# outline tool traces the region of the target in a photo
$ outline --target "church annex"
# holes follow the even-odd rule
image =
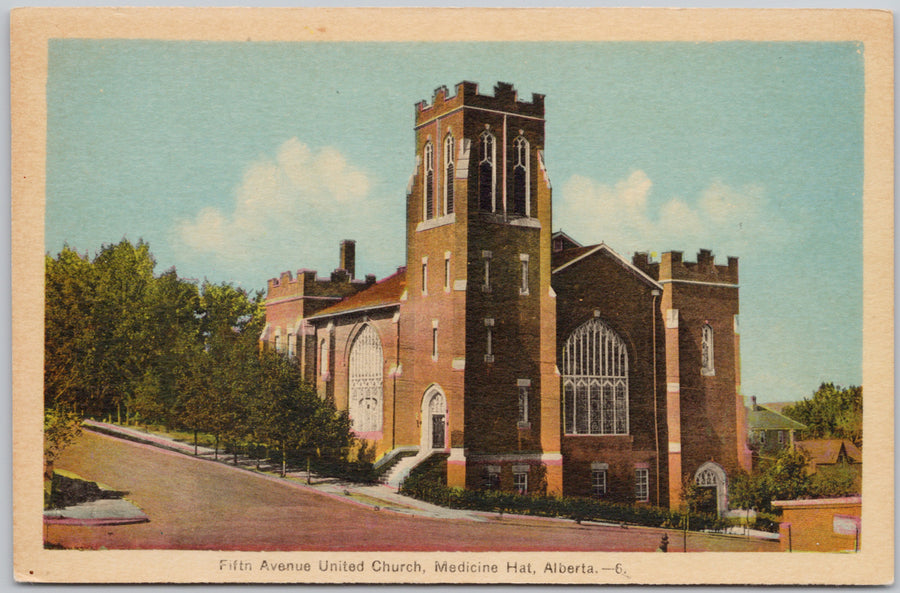
[[[552,232],[551,186],[544,162],[544,96],[521,102],[511,84],[497,83],[493,96],[479,94],[477,84],[462,81],[451,96],[445,86],[436,89],[432,103],[415,105],[415,171],[407,188],[406,263],[383,280],[356,278],[354,241],[341,241],[339,267],[326,279],[307,269],[269,281],[262,344],[294,357],[321,394],[349,412],[355,432],[379,463],[401,452],[416,452],[396,467],[395,483],[415,464],[434,452],[448,453],[447,482],[451,486],[513,490],[600,497],[617,501],[678,506],[684,477],[716,490],[719,511],[726,507],[728,476],[751,465],[740,388],[738,260],[717,265],[711,252],[702,249],[694,262],[683,261],[682,252],[664,252],[658,262],[639,252],[629,261],[604,244],[584,246],[562,232]]]

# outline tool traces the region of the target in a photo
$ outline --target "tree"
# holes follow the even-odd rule
[[[810,400],[806,399],[784,409],[785,415],[806,425],[807,429],[802,433],[804,438],[835,438],[848,439],[858,446],[862,447],[862,386],[851,386],[845,389],[830,382],[821,384]]]
[[[52,479],[54,465],[64,449],[81,433],[81,418],[75,413],[60,406],[45,407],[44,418],[44,479]]]

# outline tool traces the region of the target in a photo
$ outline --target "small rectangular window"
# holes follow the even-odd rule
[[[641,468],[637,468],[635,471],[635,498],[637,502],[647,502],[649,499],[649,469]]]
[[[445,253],[444,281],[444,287],[445,291],[450,291],[450,280],[451,276],[450,267],[450,255]]]
[[[438,335],[438,329],[435,325],[432,330],[432,359],[437,361],[438,355],[438,341],[437,343]]]
[[[591,472],[592,486],[592,496],[596,498],[604,496],[607,491],[607,470],[601,469],[596,469]]]
[[[500,486],[500,475],[499,468],[495,468],[492,466],[487,469],[484,475],[483,482],[483,488],[490,490],[499,490]]]
[[[528,259],[520,261],[521,273],[521,283],[519,291],[520,295],[529,295],[528,278]]]
[[[427,261],[423,261],[422,266],[422,280],[421,291],[423,294],[427,294]]]
[[[785,436],[784,431],[778,431],[778,440],[779,444],[783,444],[785,441]]]
[[[489,251],[482,251],[482,254],[484,269],[483,283],[482,288],[483,292],[491,292],[491,263],[492,253]]]
[[[516,492],[523,495],[528,493],[528,473],[518,472],[513,474],[514,482],[514,487]]]
[[[518,421],[522,424],[528,424],[528,413],[529,387],[523,386],[518,387],[519,395],[518,393],[519,407],[519,416]]]
[[[484,320],[486,330],[485,337],[486,341],[485,362],[491,363],[494,362],[493,349],[493,344],[492,335],[494,322],[493,318],[488,318]]]

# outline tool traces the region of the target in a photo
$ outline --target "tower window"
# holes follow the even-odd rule
[[[436,361],[438,358],[438,324],[437,320],[433,320],[432,335],[432,359]]]
[[[494,363],[493,348],[493,342],[492,338],[494,322],[494,318],[487,318],[484,320],[485,328],[485,338],[486,342],[485,344],[486,348],[485,352],[485,362],[490,363]]]
[[[705,324],[702,328],[701,345],[701,373],[707,376],[711,376],[715,374],[714,361],[714,342],[713,329],[709,324]]]
[[[492,252],[488,251],[482,251],[483,264],[484,268],[482,292],[491,292],[491,266]]]
[[[512,191],[513,197],[512,211],[515,214],[526,216],[530,216],[530,157],[529,142],[521,135],[515,139],[513,144],[514,150],[513,183]]]
[[[481,210],[492,212],[496,210],[496,144],[495,137],[488,131],[484,131],[480,137],[480,156],[478,172],[479,172],[478,186],[479,190],[479,206]]]
[[[520,268],[521,280],[519,292],[520,295],[529,295],[529,258],[528,254],[520,254]]]
[[[433,145],[429,142],[425,144],[424,153],[424,217],[426,220],[434,217],[434,164]]]
[[[517,384],[518,386],[518,423],[521,428],[529,423],[529,407],[530,385],[530,380],[526,379],[519,379]]]
[[[422,294],[427,294],[427,287],[428,265],[427,258],[423,258],[422,263],[422,283],[421,288]]]
[[[451,279],[450,256],[450,252],[445,252],[444,267],[444,290],[449,292],[450,288]]]
[[[443,158],[444,164],[444,210],[445,214],[452,214],[454,211],[454,141],[453,135],[449,134],[445,137]]]

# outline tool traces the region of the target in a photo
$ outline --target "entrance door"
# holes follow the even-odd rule
[[[431,444],[432,448],[443,449],[445,445],[445,418],[444,414],[432,414],[432,442]]]

